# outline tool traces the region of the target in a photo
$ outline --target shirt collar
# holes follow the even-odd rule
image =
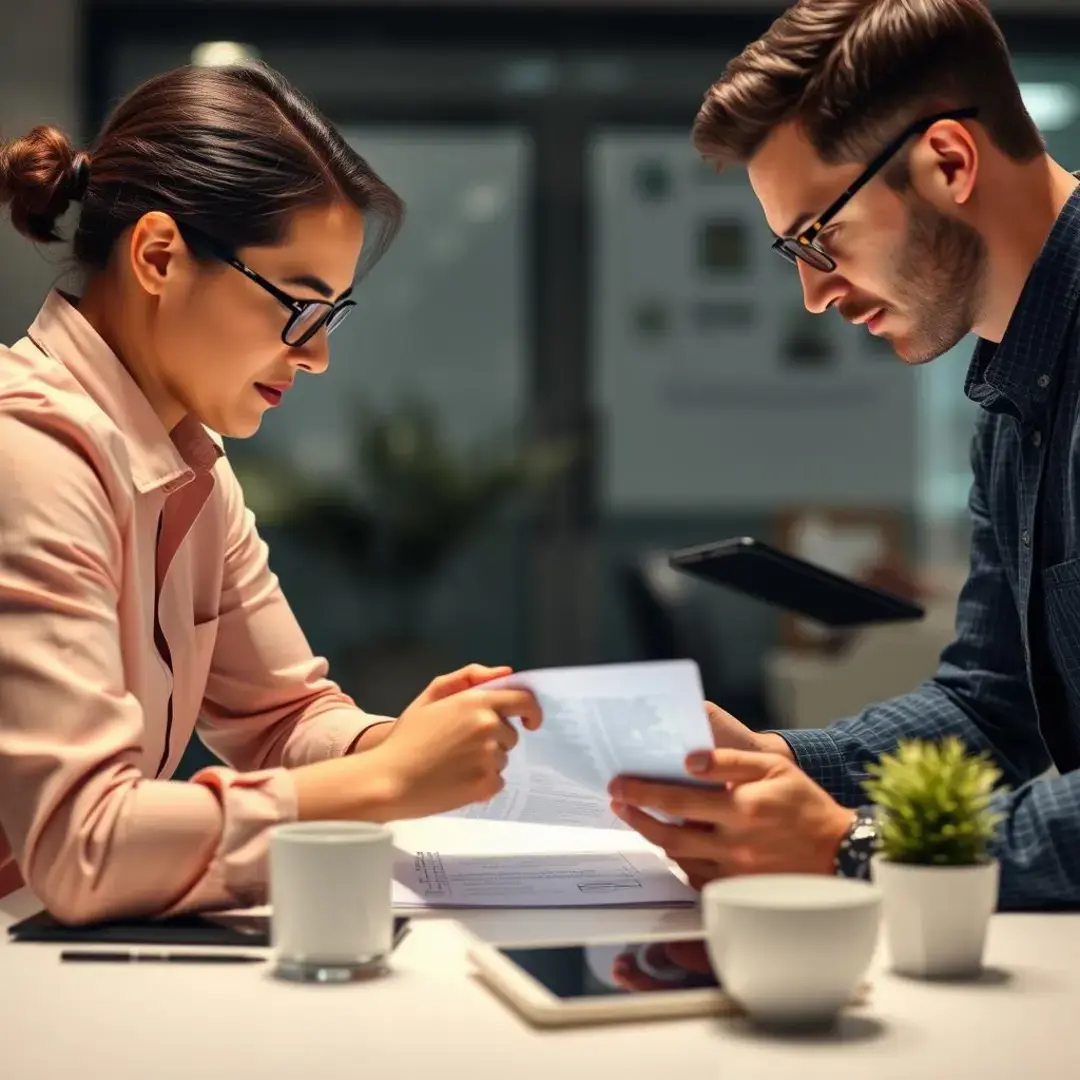
[[[1027,280],[1019,302],[1000,345],[980,339],[977,345],[965,388],[969,399],[992,411],[1012,408],[1024,419],[1051,396],[1056,373],[1080,294],[1080,191],[1079,187],[1067,202]]]
[[[124,365],[78,310],[73,299],[58,291],[51,291],[28,333],[31,340],[47,355],[61,363],[119,429],[126,442],[136,489],[145,494],[163,486],[169,492],[191,481],[195,475],[209,472],[223,452],[195,417],[188,415],[169,433]]]

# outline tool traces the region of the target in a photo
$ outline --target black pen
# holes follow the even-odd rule
[[[118,963],[133,962],[198,963],[209,964],[260,963],[266,961],[266,957],[259,955],[236,953],[156,952],[134,951],[63,951],[60,955],[61,962],[114,962]]]

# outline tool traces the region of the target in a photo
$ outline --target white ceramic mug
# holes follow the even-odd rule
[[[879,935],[881,902],[878,890],[871,883],[817,875],[760,875],[714,881],[704,888],[702,905],[710,959],[724,989],[758,1022],[780,1025],[814,1025],[831,1023],[855,995],[873,956]]]
[[[327,821],[287,824],[274,829],[271,836],[269,885],[271,908],[271,942],[276,954],[276,975],[302,981],[343,982],[381,971],[392,948],[392,832],[384,826],[364,823]]]

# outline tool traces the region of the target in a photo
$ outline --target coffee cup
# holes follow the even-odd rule
[[[271,942],[275,955],[277,976],[293,980],[315,982],[344,982],[381,972],[391,949],[393,929],[392,896],[393,843],[390,829],[369,823],[328,821],[295,823],[278,826],[271,834],[270,865]]]
[[[873,958],[879,936],[881,901],[877,888],[868,882],[815,875],[786,875],[741,876],[712,882],[703,891],[702,906],[711,963],[725,991],[755,1020],[768,1025],[816,1026],[833,1022],[844,1007],[852,1002]]]

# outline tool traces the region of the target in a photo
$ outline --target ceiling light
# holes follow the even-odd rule
[[[1024,102],[1032,118],[1041,131],[1046,132],[1060,131],[1069,128],[1080,116],[1080,92],[1075,85],[1060,83],[1022,83],[1021,90]]]
[[[253,61],[259,58],[258,50],[254,46],[232,41],[211,41],[201,43],[192,50],[191,60],[194,65],[204,67],[216,67]]]

